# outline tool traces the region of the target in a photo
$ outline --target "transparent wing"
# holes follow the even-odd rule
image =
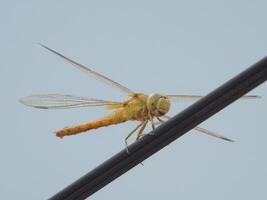
[[[199,127],[196,127],[193,129],[199,132],[204,133],[210,136],[218,138],[226,141],[233,142],[235,141],[233,140],[232,140],[224,136],[209,130],[198,126]],[[170,119],[171,117],[164,115],[165,116],[161,116],[166,119]]]
[[[176,101],[191,100],[198,100],[202,98],[204,96],[192,95],[165,95],[172,101]],[[261,98],[260,96],[252,95],[246,95],[248,96],[244,96],[239,99],[256,99]]]
[[[123,92],[127,94],[129,94],[133,93],[131,90],[124,86],[118,83],[103,75],[90,69],[87,67],[71,59],[66,57],[58,52],[42,44],[40,44],[42,47],[59,56],[63,59],[71,64],[82,71],[91,76],[108,84],[109,85],[111,85]]]
[[[90,98],[67,95],[53,94],[50,94],[46,95],[34,95],[25,97],[20,99],[19,101],[23,104],[27,106],[33,107],[41,109],[62,109],[73,108],[84,107],[101,106],[120,105],[123,103],[117,102],[107,101],[98,99],[94,99]]]
[[[262,96],[252,95],[247,95],[245,96],[244,96],[240,98],[241,100],[252,99],[260,99],[261,97]]]
[[[189,100],[197,100],[202,98],[204,96],[192,95],[166,95],[170,100],[174,101]]]
[[[205,129],[201,127],[195,127],[194,130],[199,131],[199,132],[207,134],[207,135],[215,137],[221,139],[226,140],[224,141],[234,142],[234,140],[232,140],[226,137],[212,131]]]

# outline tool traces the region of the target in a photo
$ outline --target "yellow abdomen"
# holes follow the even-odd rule
[[[125,116],[123,110],[117,110],[106,116],[97,120],[90,122],[78,125],[72,127],[68,127],[58,131],[56,133],[57,136],[62,138],[65,136],[74,135],[83,132],[93,129],[95,129],[106,126],[117,124],[127,121],[127,116]]]

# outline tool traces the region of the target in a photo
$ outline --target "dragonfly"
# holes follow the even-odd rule
[[[154,130],[158,124],[161,124],[170,118],[167,114],[170,110],[172,102],[178,102],[186,100],[199,100],[204,96],[194,95],[173,95],[153,93],[152,94],[136,93],[119,83],[75,61],[52,49],[42,44],[39,45],[66,61],[78,69],[91,76],[117,89],[128,96],[127,100],[121,102],[98,99],[78,96],[57,94],[37,95],[33,95],[21,98],[19,101],[24,105],[40,109],[65,109],[85,107],[104,107],[105,109],[112,110],[109,114],[99,119],[81,124],[75,125],[70,127],[66,127],[60,130],[56,131],[56,136],[62,138],[66,136],[74,135],[94,129],[122,123],[129,121],[136,121],[140,123],[128,134],[124,141],[126,146],[127,152],[129,152],[127,140],[137,131],[136,140],[140,139],[141,137],[145,135],[144,131],[149,122]],[[232,142],[234,141],[222,135],[198,126],[193,129],[199,132],[227,141]],[[258,98],[260,96],[248,95],[240,98],[243,99],[253,99]]]

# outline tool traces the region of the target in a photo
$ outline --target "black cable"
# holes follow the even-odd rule
[[[249,68],[201,99],[154,130],[151,135],[147,135],[129,146],[130,154],[127,153],[125,149],[121,151],[70,185],[49,199],[52,200],[78,200],[85,199],[135,166],[158,151],[196,126],[233,102],[248,92],[262,83],[267,80],[267,57],[264,58]]]

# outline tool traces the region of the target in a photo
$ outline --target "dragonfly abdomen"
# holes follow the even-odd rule
[[[122,123],[129,120],[123,111],[124,110],[117,110],[106,116],[97,120],[90,122],[74,126],[65,128],[60,130],[56,132],[56,135],[61,138],[62,138],[65,136],[75,135],[76,134],[94,129],[95,129],[111,125]]]

